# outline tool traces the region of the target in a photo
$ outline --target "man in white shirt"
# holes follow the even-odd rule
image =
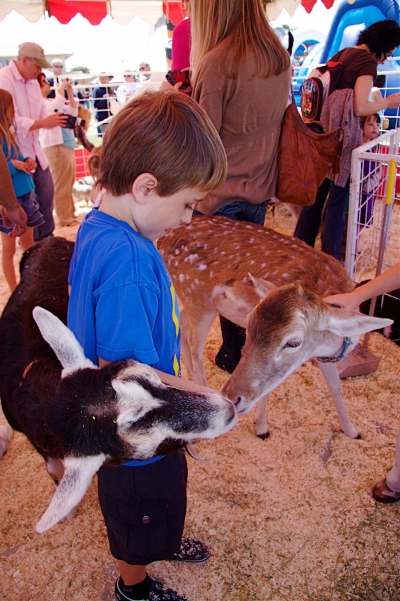
[[[47,114],[44,100],[41,94],[39,83],[36,79],[42,68],[52,67],[45,57],[42,47],[32,42],[27,42],[20,45],[17,60],[12,60],[9,65],[0,69],[0,88],[8,91],[13,97],[18,140],[21,152],[24,157],[32,157],[37,163],[36,171],[32,174],[36,189],[37,198],[41,212],[45,220],[44,224],[35,228],[34,237],[36,242],[51,235],[54,229],[53,208],[53,201],[54,189],[48,161],[39,143],[39,128],[47,129],[59,126],[64,127],[66,120],[66,116],[59,113]]]
[[[124,73],[124,83],[119,86],[116,93],[117,97],[117,101],[122,105],[126,104],[128,102],[140,91],[140,87],[135,79],[134,73],[127,69]]]

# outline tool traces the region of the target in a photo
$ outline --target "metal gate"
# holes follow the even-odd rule
[[[352,280],[357,283],[375,276],[400,261],[400,161],[399,151],[400,129],[384,132],[380,137],[354,150],[352,156],[352,162],[345,267]]]

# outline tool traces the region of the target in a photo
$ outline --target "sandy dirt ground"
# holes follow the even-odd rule
[[[400,378],[400,348],[375,332],[371,337],[370,350],[381,359],[379,369],[374,374],[343,380],[343,392],[350,417],[363,436],[361,440],[349,440],[339,429],[338,419],[319,369],[310,363],[301,367],[270,395],[267,413],[271,436],[266,442],[255,437],[253,423],[254,411],[241,417],[233,430],[217,440],[199,443],[197,450],[204,461],[189,459],[188,511],[185,535],[200,538],[210,546],[212,557],[206,566],[197,568],[163,562],[149,566],[149,573],[187,596],[190,601],[400,601],[400,504],[382,507],[371,499],[371,487],[390,469],[395,457],[394,445],[400,420],[399,390]],[[43,461],[21,434],[16,433],[0,463],[0,598],[9,601],[110,601],[117,572],[108,548],[106,533],[97,501],[96,477],[80,505],[74,522],[57,525],[42,536],[35,533],[35,525],[53,497],[54,485],[46,473]],[[219,329],[215,323],[206,346],[204,358],[210,385],[218,389],[228,377],[208,360],[208,355],[219,348]],[[275,227],[286,234],[292,230],[290,215],[280,206],[275,217]],[[4,279],[0,275],[0,307],[4,306],[9,294]],[[74,239],[76,229],[62,228],[55,233]]]

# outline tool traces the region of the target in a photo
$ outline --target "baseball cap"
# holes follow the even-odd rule
[[[45,56],[43,48],[37,44],[33,42],[26,42],[19,45],[19,55],[28,57],[33,60],[36,64],[42,68],[50,68],[51,64],[47,60]]]
[[[134,75],[133,71],[129,70],[125,70],[123,74],[125,76],[132,76]]]

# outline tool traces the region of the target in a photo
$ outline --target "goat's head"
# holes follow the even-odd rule
[[[313,293],[296,284],[290,284],[271,291],[253,310],[248,317],[246,342],[239,365],[220,391],[234,402],[239,413],[247,413],[260,398],[274,389],[291,373],[311,357],[334,356],[342,349],[344,336],[350,338],[351,342],[347,350],[351,350],[357,343],[361,334],[390,325],[391,320],[366,316],[357,312],[334,308],[326,304]]]
[[[218,393],[199,393],[177,389],[163,384],[154,369],[133,360],[119,361],[100,369],[84,356],[83,350],[73,334],[56,316],[39,307],[35,307],[33,315],[44,338],[54,350],[63,367],[62,376],[48,425],[59,440],[64,452],[65,474],[48,509],[37,525],[37,532],[43,532],[59,521],[80,501],[90,484],[92,477],[104,462],[119,464],[129,460],[143,460],[171,452],[196,439],[213,438],[229,430],[236,422],[237,417],[233,404]]]

